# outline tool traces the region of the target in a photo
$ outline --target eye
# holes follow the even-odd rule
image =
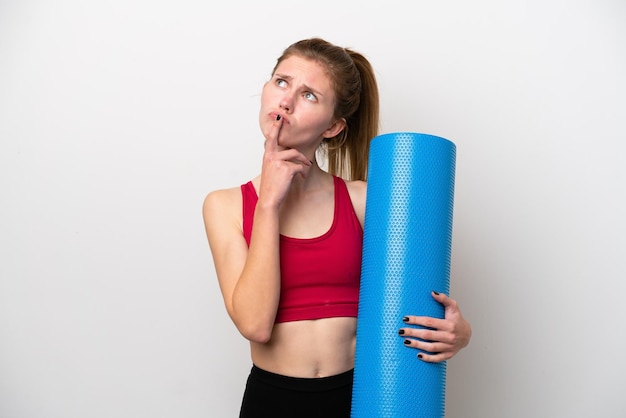
[[[280,79],[276,79],[276,85],[280,87],[285,87],[287,84],[286,80],[282,79],[278,78]]]
[[[304,95],[305,99],[311,101],[317,101],[317,97],[313,93],[309,92],[305,92]]]

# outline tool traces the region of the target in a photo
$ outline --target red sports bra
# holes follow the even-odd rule
[[[363,230],[352,205],[345,182],[341,178],[334,176],[335,206],[333,222],[329,230],[321,236],[308,239],[280,236],[281,295],[275,323],[335,317],[357,317],[358,306]],[[254,212],[258,199],[253,183],[249,182],[241,186],[243,201],[243,234],[249,246],[250,242]]]

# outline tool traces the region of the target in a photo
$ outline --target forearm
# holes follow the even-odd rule
[[[231,304],[232,310],[231,315],[238,329],[247,339],[259,342],[266,342],[271,336],[280,297],[279,217],[277,208],[258,205],[255,211],[254,220],[248,255],[241,275],[233,292]]]

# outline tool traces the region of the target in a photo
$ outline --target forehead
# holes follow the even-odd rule
[[[291,78],[293,82],[305,84],[310,87],[323,92],[328,92],[332,91],[331,85],[331,80],[329,74],[324,65],[312,59],[304,58],[296,55],[292,55],[281,62],[276,68],[275,73],[283,76],[287,76]]]

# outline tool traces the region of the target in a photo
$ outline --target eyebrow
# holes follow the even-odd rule
[[[319,96],[323,96],[325,95],[318,90],[309,86],[306,84],[304,84],[304,89],[313,93]],[[289,81],[293,80],[293,77],[285,74],[276,73],[275,72],[274,77],[287,80]]]

